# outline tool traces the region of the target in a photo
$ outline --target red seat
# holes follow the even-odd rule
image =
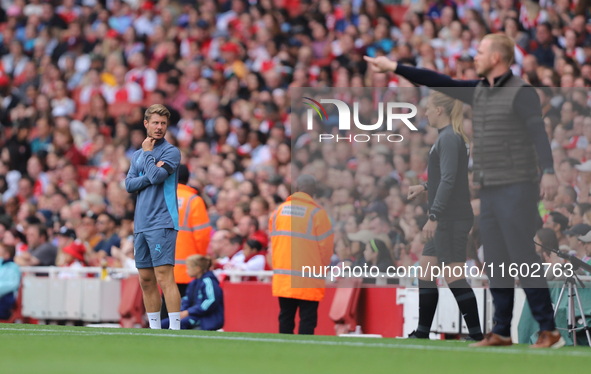
[[[127,278],[122,281],[122,287],[121,300],[119,310],[121,317],[120,323],[123,328],[131,328],[138,324],[145,328],[146,325],[144,319],[145,310],[141,288],[139,281],[139,276],[134,275]]]
[[[339,288],[336,290],[329,314],[330,319],[335,323],[335,329],[336,335],[345,334],[355,330],[357,323],[357,309],[362,279],[356,278],[340,278],[337,282]]]

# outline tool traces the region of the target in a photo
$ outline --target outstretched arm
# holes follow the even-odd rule
[[[391,71],[405,78],[413,83],[426,86],[437,90],[471,105],[474,93],[474,88],[481,80],[455,80],[448,76],[426,69],[421,69],[399,64],[395,61],[391,61],[387,57],[383,56],[375,58],[364,56],[364,58],[375,72],[384,72]]]

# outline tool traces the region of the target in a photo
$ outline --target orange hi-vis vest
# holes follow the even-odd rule
[[[202,198],[198,195],[196,190],[186,185],[179,184],[177,191],[179,211],[179,228],[176,245],[174,275],[177,284],[186,284],[190,283],[192,279],[188,276],[186,269],[186,261],[187,257],[197,254],[205,255],[210,241],[211,226],[205,204]]]
[[[313,301],[319,301],[323,299],[325,292],[325,281],[323,277],[316,278],[312,277],[313,273],[320,274],[321,269],[330,264],[330,260],[333,253],[334,236],[332,225],[326,212],[307,193],[297,192],[288,198],[286,202],[279,206],[270,217],[269,224],[272,250],[273,276],[272,290],[273,296]]]

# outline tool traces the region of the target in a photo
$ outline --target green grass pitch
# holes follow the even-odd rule
[[[527,345],[481,349],[468,348],[468,343],[453,341],[432,341],[396,339],[343,338],[323,336],[289,336],[274,334],[259,334],[216,332],[94,328],[5,324],[0,326],[0,373],[57,373],[61,374],[122,373],[258,373],[440,373],[530,373],[589,372],[591,365],[591,347],[567,347],[556,350],[530,350]]]

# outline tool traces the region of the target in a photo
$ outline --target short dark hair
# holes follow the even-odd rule
[[[559,212],[550,212],[549,214],[552,218],[554,223],[560,225],[560,231],[564,231],[568,226],[568,218],[561,213]]]
[[[372,220],[378,219],[380,222],[380,224],[384,224],[388,225],[389,228],[391,224],[389,218],[387,216],[381,215],[375,216]]]
[[[107,212],[103,212],[98,215],[98,216],[105,215],[111,222],[116,223],[117,223],[117,219],[114,216]]]
[[[36,216],[29,216],[25,218],[25,222],[29,224],[30,225],[36,225],[41,223],[41,220]]]
[[[262,245],[258,240],[252,239],[248,239],[246,242],[246,243],[250,248],[254,249],[258,252],[261,251],[262,247]]]
[[[421,230],[422,232],[423,227],[424,227],[428,220],[428,216],[426,215],[420,215],[415,218],[415,220],[417,225],[420,231]]]
[[[56,195],[63,197],[68,203],[69,201],[69,200],[66,194],[60,189],[56,189],[55,193],[53,194]]]
[[[580,203],[576,204],[578,205],[580,212],[581,216],[584,215],[587,211],[591,210],[591,203]]]
[[[178,78],[174,76],[170,76],[166,79],[166,83],[169,84],[177,86],[177,87],[180,86],[180,82]]]
[[[574,210],[574,206],[575,205],[571,204],[566,203],[568,204],[562,204],[559,206],[557,207],[560,209],[566,209],[566,210],[569,214],[573,214]],[[576,194],[575,197],[576,199]],[[574,189],[573,190],[574,192]]]
[[[178,174],[178,183],[181,184],[185,185],[188,183],[189,177],[189,171],[187,166],[183,164],[181,164],[179,165]]]
[[[544,245],[544,246],[549,248],[558,249],[559,245],[559,243],[557,237],[555,233],[552,229],[546,228],[541,228],[543,229],[539,229],[536,233],[537,238],[538,237],[541,242],[540,244]]]
[[[577,159],[571,158],[565,158],[561,163],[561,165],[568,162],[570,164],[571,168],[574,168],[575,166],[580,164],[580,163]]]
[[[36,224],[29,226],[37,229],[39,236],[45,238],[45,240],[48,240],[48,236],[47,232],[45,228],[42,224]]]
[[[250,224],[254,226],[255,227],[255,231],[258,231],[259,229],[259,224],[258,219],[250,215],[249,216],[250,220]]]
[[[542,26],[546,28],[551,34],[552,30],[552,24],[550,22],[546,21],[544,22],[543,22],[539,24],[538,25],[538,26]]]
[[[20,180],[26,180],[30,182],[31,186],[34,186],[35,182],[35,180],[31,177],[28,175],[26,174],[22,176]]]

